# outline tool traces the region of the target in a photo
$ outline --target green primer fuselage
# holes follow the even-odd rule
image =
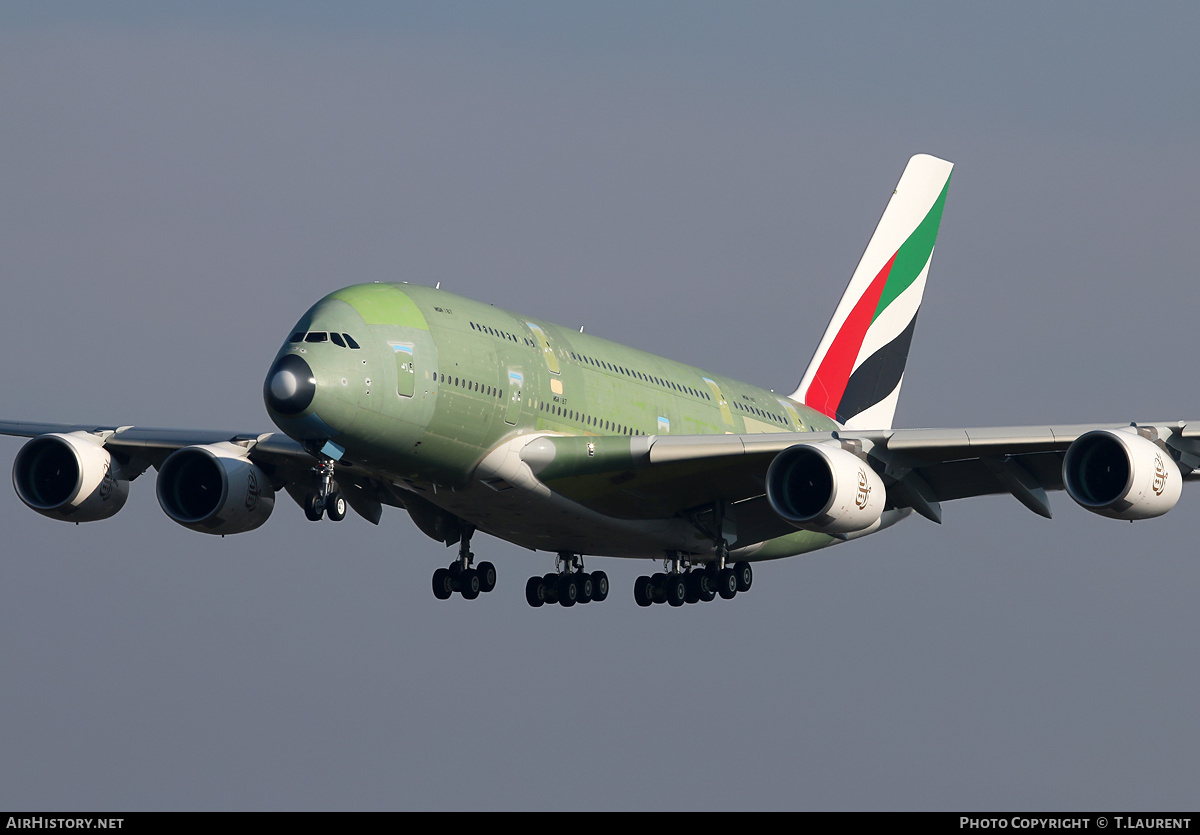
[[[511,441],[538,434],[579,436],[688,435],[837,430],[837,423],[804,405],[761,388],[599,338],[435,289],[413,285],[380,283],[351,286],[319,300],[297,323],[294,334],[347,334],[360,348],[341,347],[336,340],[287,342],[276,357],[299,353],[312,369],[317,391],[310,406],[297,416],[270,415],[287,435],[318,445],[331,440],[354,465],[393,477],[393,483],[423,492],[422,497],[489,532],[529,547],[628,556],[659,557],[664,544],[695,551],[696,535],[677,545],[678,533],[655,536],[640,548],[611,536],[588,537],[587,527],[605,527],[584,512],[572,523],[550,523],[530,513],[526,522],[514,522],[513,499],[471,483],[483,458]],[[756,559],[793,555],[831,543],[829,536],[799,531],[755,547]]]

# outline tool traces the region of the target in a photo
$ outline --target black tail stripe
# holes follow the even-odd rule
[[[916,313],[907,326],[897,337],[877,351],[860,365],[849,378],[837,410],[836,419],[843,423],[881,401],[891,393],[901,381],[916,324]]]

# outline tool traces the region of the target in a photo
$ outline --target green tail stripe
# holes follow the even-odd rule
[[[887,283],[884,288],[874,314],[872,322],[886,309],[888,305],[913,283],[929,261],[938,231],[949,184],[948,178],[939,196],[926,216],[910,236],[900,247],[895,257],[895,261]]]

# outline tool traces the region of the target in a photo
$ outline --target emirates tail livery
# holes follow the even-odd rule
[[[278,492],[287,491],[311,521],[344,519],[349,509],[377,524],[384,505],[405,509],[422,532],[458,550],[454,561],[432,574],[435,596],[474,598],[495,588],[497,571],[489,561],[476,563],[470,544],[478,531],[554,556],[555,570],[525,582],[529,605],[599,602],[610,594],[606,572],[584,570],[585,556],[663,560],[663,571],[637,578],[633,598],[643,606],[725,599],[750,590],[755,562],[794,556],[883,530],[914,512],[937,523],[945,500],[1007,492],[1036,514],[1051,516],[1046,491],[1062,489],[1087,510],[1116,519],[1144,520],[1170,511],[1200,466],[1200,430],[1184,423],[895,430],[891,428],[953,165],[924,154],[911,159],[796,391],[789,398],[731,378],[425,286],[377,283],[346,287],[317,302],[295,325],[269,368],[263,390],[267,411],[282,435],[1,422],[0,433],[33,438],[16,455],[12,479],[21,501],[40,514],[70,523],[105,519],[123,508],[132,482],[153,466],[158,501],[169,518],[197,532],[225,535],[255,530],[269,518]]]

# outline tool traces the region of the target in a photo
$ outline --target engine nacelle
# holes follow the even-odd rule
[[[164,512],[174,521],[194,531],[221,535],[247,532],[260,526],[269,518],[274,506],[274,490],[265,474],[247,458],[246,450],[231,444],[191,445],[170,454],[161,467],[156,485],[158,500]]]
[[[77,522],[94,521],[111,517],[123,507],[128,497],[129,480],[122,478],[120,466],[105,448],[100,438],[83,432],[45,434],[32,439],[21,448],[16,457],[13,469],[13,483],[19,498],[31,509],[52,519]]]
[[[1131,432],[1108,430],[1095,430],[1081,435],[1067,449],[1063,462],[1063,478],[1066,491],[1074,501],[1089,511],[1111,518],[1129,520],[1152,518],[1166,513],[1178,503],[1182,490],[1182,476],[1172,457],[1151,441]]]
[[[799,528],[833,534],[842,534],[863,531],[879,523],[886,503],[886,490],[880,478],[868,464],[853,454],[840,447],[818,443],[803,443],[791,447],[778,454],[768,469],[766,491],[770,506],[782,519]]]

